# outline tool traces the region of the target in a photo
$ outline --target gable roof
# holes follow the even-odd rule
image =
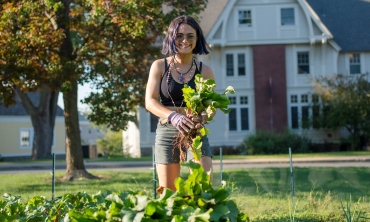
[[[229,1],[230,0],[213,0],[208,2],[204,11],[203,11],[199,14],[200,20],[199,24],[202,29],[204,36],[207,36],[219,17]]]
[[[0,116],[29,116],[28,114],[19,100],[17,96],[16,97],[16,104],[8,107],[5,107],[1,102],[0,105]],[[27,93],[27,94],[32,102],[34,104],[38,104],[39,100],[39,93],[35,92],[33,93]],[[56,116],[64,116],[63,111],[58,105],[57,107],[57,111]]]
[[[370,0],[303,0],[303,2],[307,2],[314,12],[318,16],[320,20],[329,31],[329,34],[333,36],[334,42],[338,44],[342,51],[350,52],[357,51],[370,51],[370,29],[366,27],[370,27],[370,16],[367,16],[370,11]],[[212,29],[216,29],[215,25],[219,23],[220,16],[229,4],[235,4],[236,0],[213,0],[208,2],[206,9],[200,13],[200,26],[201,26],[205,36],[209,35]]]
[[[307,2],[320,18],[320,19],[330,31],[333,35],[333,40],[341,47],[342,51],[370,51],[370,18],[369,14],[370,10],[370,0],[306,0]]]

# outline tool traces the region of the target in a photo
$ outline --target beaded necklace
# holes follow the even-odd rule
[[[181,75],[176,69],[175,63],[174,60],[176,60],[173,56],[170,62],[168,70],[166,74],[167,74],[166,78],[167,92],[169,96],[171,99],[172,103],[176,109],[176,113],[182,106],[184,101],[183,99],[179,107],[176,107],[176,106],[172,97],[169,92],[169,87],[170,77],[172,81],[171,69],[173,63],[175,69],[180,75],[179,80],[180,82],[184,82],[185,85],[186,83],[182,80],[184,80],[183,77],[184,73],[182,76],[182,79],[180,80]],[[195,59],[192,60],[191,68],[184,74],[186,74],[192,69],[194,62],[195,64]],[[193,75],[190,75],[188,83],[191,80],[192,76]]]
[[[188,71],[184,73],[178,71],[176,65],[175,61],[173,64],[175,69],[175,70],[179,75],[180,73],[179,80],[181,83],[184,82],[184,75],[188,73],[192,70],[194,62],[193,60],[191,64],[191,65]],[[176,58],[174,57],[173,57],[176,62],[177,62]]]

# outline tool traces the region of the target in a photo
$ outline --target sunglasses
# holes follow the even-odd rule
[[[194,35],[190,35],[186,36],[182,34],[179,34],[175,36],[175,40],[178,42],[181,42],[186,38],[187,41],[191,42],[195,41],[197,37]]]

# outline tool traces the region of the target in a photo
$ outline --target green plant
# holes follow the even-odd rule
[[[290,198],[288,198],[289,208],[289,218],[290,222],[294,222],[295,220],[296,213],[297,207],[297,203],[293,203]]]
[[[186,102],[186,109],[187,117],[191,119],[196,123],[195,128],[185,135],[181,134],[177,137],[177,141],[176,143],[181,153],[183,147],[190,147],[194,155],[194,160],[200,160],[201,154],[201,149],[202,145],[201,138],[206,135],[210,133],[210,130],[202,125],[212,120],[217,108],[223,112],[223,113],[228,114],[231,110],[228,106],[230,103],[230,101],[226,94],[234,94],[235,92],[233,86],[228,86],[222,94],[216,93],[215,90],[216,82],[212,79],[203,79],[201,74],[196,74],[195,79],[196,89],[194,89],[185,84],[183,90],[182,88],[185,104]],[[202,115],[202,120],[198,117]],[[207,120],[203,122],[203,118]],[[183,154],[180,156],[184,156]]]
[[[287,130],[282,133],[278,133],[271,131],[259,131],[255,134],[247,137],[239,147],[240,153],[246,153],[251,155],[260,154],[276,154],[287,153],[288,148],[290,147],[294,153],[304,153],[309,152],[309,148],[311,143],[310,139],[309,139],[304,136],[298,135],[290,132]]]
[[[358,200],[354,208],[352,208],[352,202],[351,193],[349,196],[349,200],[347,199],[345,208],[342,201],[342,196],[340,199],[341,207],[344,213],[346,221],[349,222],[357,222],[361,220],[359,219],[370,219],[370,218],[365,217],[365,212],[362,212],[364,211],[358,209],[358,206],[361,200],[361,198]]]
[[[228,199],[231,192],[226,186],[226,181],[217,189],[213,188],[210,182],[210,177],[203,169],[200,164],[190,161],[181,165],[191,168],[191,172],[186,181],[180,177],[176,179],[175,184],[177,191],[175,192],[165,187],[159,199],[153,199],[144,191],[113,192],[109,191],[103,193],[101,192],[91,196],[84,192],[78,192],[76,195],[67,193],[53,201],[48,200],[44,197],[40,196],[33,197],[25,203],[21,202],[21,197],[5,194],[3,199],[0,199],[0,221],[107,221],[169,221],[174,222],[189,221],[193,222],[198,221],[229,221],[233,222],[244,221],[249,221],[248,215],[241,213],[233,200]]]

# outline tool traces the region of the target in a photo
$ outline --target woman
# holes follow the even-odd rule
[[[188,84],[190,87],[195,88],[194,75],[200,73],[204,79],[214,79],[214,72],[210,67],[195,59],[192,54],[208,54],[210,50],[206,42],[199,24],[191,16],[179,16],[170,23],[166,36],[163,42],[162,53],[168,57],[154,61],[151,67],[146,90],[145,101],[145,106],[148,111],[159,117],[159,121],[156,132],[155,149],[155,159],[160,187],[168,188],[175,191],[174,180],[180,176],[180,151],[174,148],[174,137],[179,133],[186,133],[194,127],[194,123],[186,117],[185,109],[186,105],[183,99],[182,89],[184,84]],[[206,172],[212,171],[212,154],[207,137],[203,137],[202,156],[200,162]],[[193,159],[189,150],[187,154],[187,159]]]

